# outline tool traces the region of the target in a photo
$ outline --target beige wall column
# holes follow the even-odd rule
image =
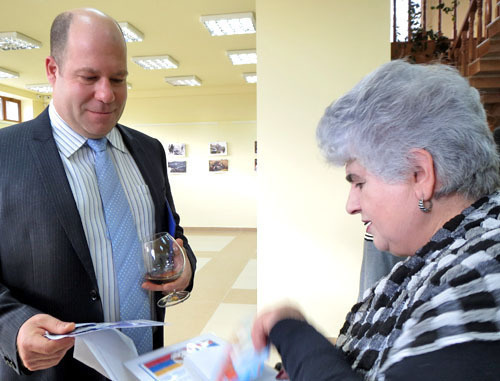
[[[257,138],[259,146],[258,197],[258,309],[286,298],[299,303],[313,321],[329,336],[337,336],[346,314],[356,299],[362,250],[363,228],[359,216],[348,216],[344,208],[348,189],[343,168],[334,168],[327,165],[317,149],[315,137],[316,126],[326,106],[350,88],[366,74],[390,58],[390,2],[386,0],[352,0],[348,1],[324,0],[257,0],[258,29],[257,42],[258,59],[257,120]]]

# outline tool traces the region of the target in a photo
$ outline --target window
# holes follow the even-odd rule
[[[422,4],[422,0],[391,0],[391,42],[402,41],[408,41],[408,29],[409,17],[412,23],[411,28],[416,29],[421,27],[421,22],[420,20],[422,12],[421,8]],[[397,26],[394,29],[394,20]]]
[[[21,101],[16,99],[0,96],[0,120],[15,122],[21,122]]]

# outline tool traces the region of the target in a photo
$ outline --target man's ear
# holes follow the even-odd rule
[[[59,69],[57,64],[55,60],[52,56],[48,56],[45,61],[46,75],[49,82],[52,86],[53,88],[56,80],[56,75]]]
[[[437,182],[432,155],[426,149],[415,149],[410,152],[414,168],[413,182],[416,198],[419,199],[430,200],[434,194]]]

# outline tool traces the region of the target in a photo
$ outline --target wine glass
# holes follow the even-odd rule
[[[156,233],[144,239],[142,243],[142,250],[146,273],[144,278],[148,281],[157,284],[164,284],[174,281],[179,278],[184,269],[186,261],[186,255],[184,250],[169,233],[163,232],[161,233]],[[169,307],[180,303],[186,300],[191,294],[187,291],[181,291],[173,290],[159,300],[156,304],[160,307]]]

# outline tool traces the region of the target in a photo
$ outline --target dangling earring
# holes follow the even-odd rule
[[[423,212],[425,213],[429,213],[432,209],[432,207],[433,205],[431,200],[428,200],[429,205],[427,209],[424,205],[424,201],[423,198],[419,200],[418,205],[419,209]]]

